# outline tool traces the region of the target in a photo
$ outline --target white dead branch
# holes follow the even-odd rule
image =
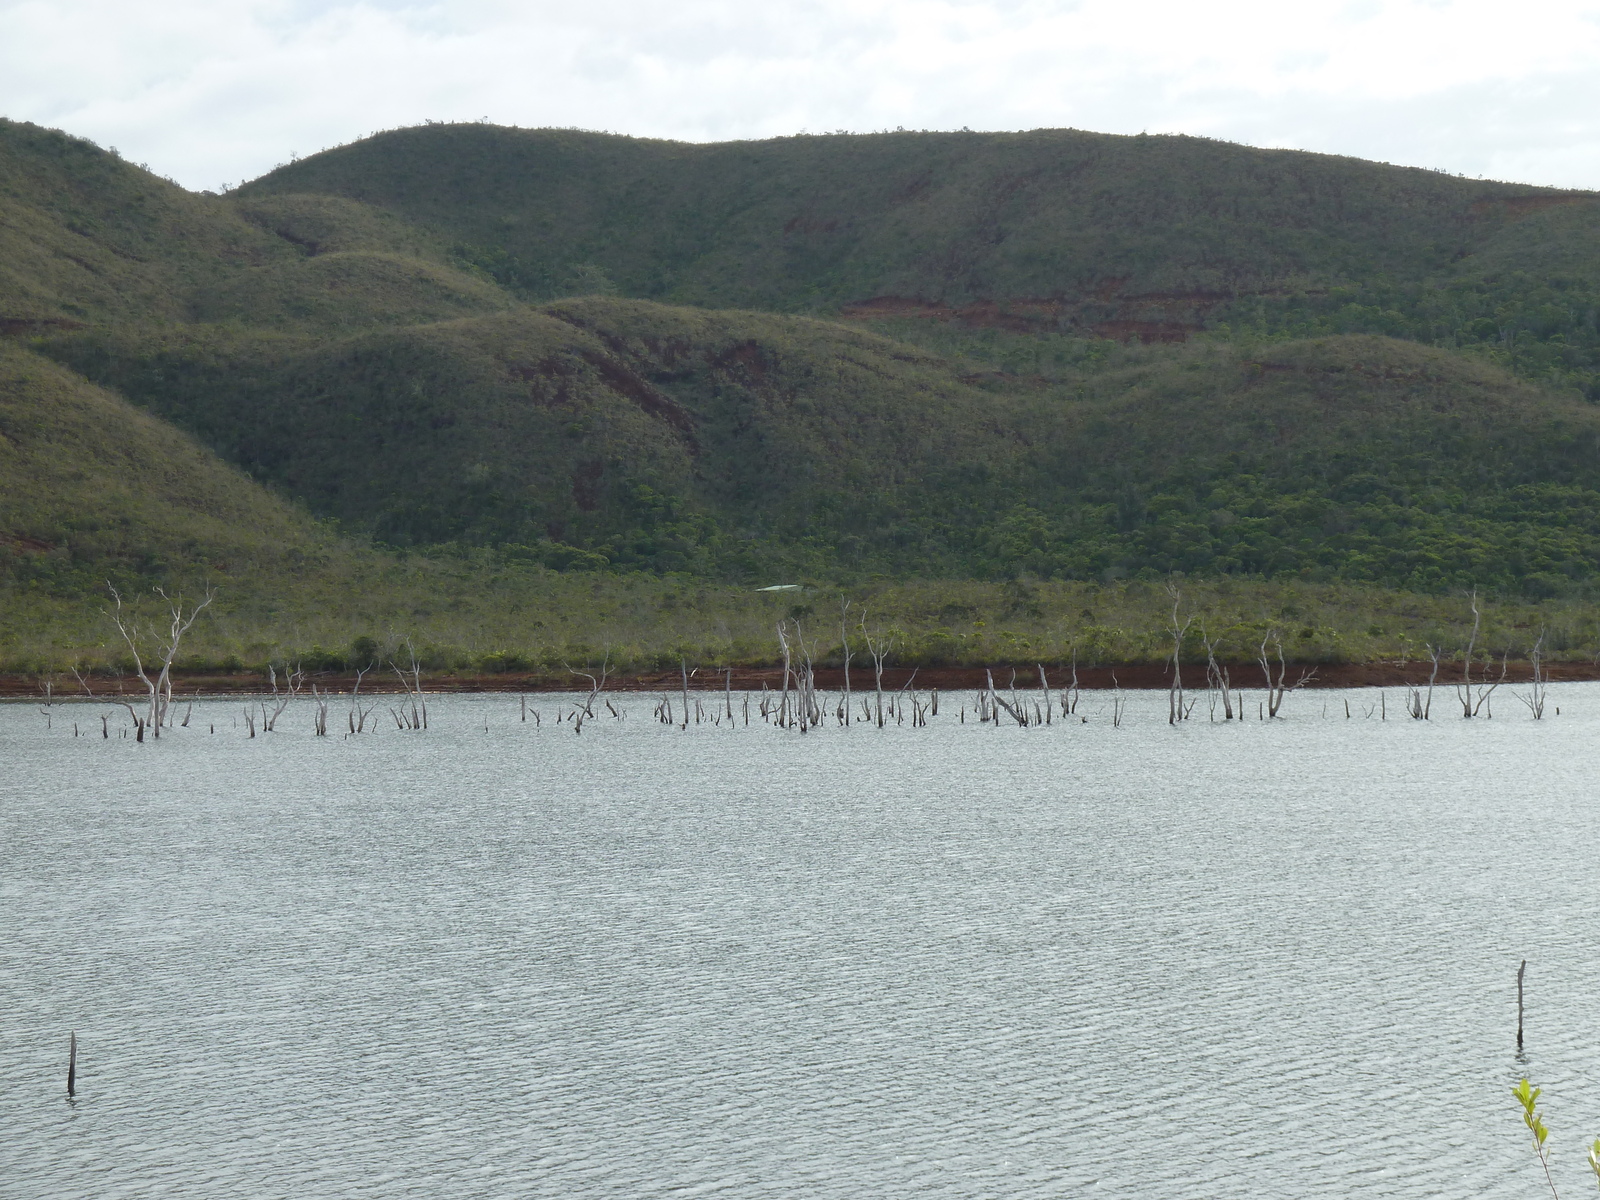
[[[180,649],[182,640],[202,611],[212,603],[215,594],[209,587],[200,602],[186,608],[182,592],[173,599],[160,587],[153,589],[166,605],[169,612],[163,622],[152,629],[142,628],[135,613],[125,605],[119,591],[108,582],[107,586],[114,599],[115,607],[107,612],[132,654],[137,675],[146,688],[148,707],[143,723],[157,739],[168,721],[172,692],[171,669]],[[160,664],[156,676],[153,680],[146,668],[140,643],[146,643],[153,664]]]

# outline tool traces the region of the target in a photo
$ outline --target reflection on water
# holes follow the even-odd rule
[[[157,743],[99,739],[98,709],[0,708],[0,1191],[5,1197],[596,1197],[718,1194],[731,1197],[1156,1197],[1534,1194],[1541,1184],[1507,1088],[1525,1070],[1544,1086],[1560,1182],[1583,1186],[1582,1146],[1600,1132],[1594,788],[1600,685],[1552,688],[1563,715],[1536,725],[1508,698],[1493,722],[1411,721],[1362,719],[1369,696],[1299,693],[1280,722],[1167,727],[1165,696],[1136,695],[1120,729],[1102,696],[1083,700],[1089,722],[1028,729],[963,725],[950,697],[930,725],[785,733],[757,726],[666,728],[650,719],[651,698],[628,699],[629,719],[585,726],[521,723],[515,697],[437,700],[428,733],[314,739],[309,703],[271,736],[246,739],[237,702],[198,705],[190,728]],[[1515,968],[1528,958],[1527,1067],[1515,1059]],[[78,1102],[65,1101],[66,1040],[78,1033]]]

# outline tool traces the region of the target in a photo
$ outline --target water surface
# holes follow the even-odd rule
[[[1112,1197],[1537,1195],[1542,1183],[1507,1090],[1525,1072],[1544,1085],[1560,1184],[1584,1188],[1583,1145],[1600,1133],[1600,866],[1594,835],[1600,684],[1552,688],[1563,714],[1537,724],[1503,691],[1494,721],[1463,722],[1437,699],[1431,723],[1365,716],[1375,693],[1299,693],[1281,721],[1167,726],[1165,695],[1136,694],[1120,729],[1104,696],[1085,697],[1078,722],[1031,729],[960,724],[958,697],[929,725],[786,732],[758,725],[662,727],[643,696],[574,736],[546,695],[537,727],[508,696],[435,700],[429,732],[313,738],[309,703],[289,712],[275,735],[247,739],[235,700],[197,705],[189,728],[156,743],[99,737],[98,707],[0,707],[0,1196],[29,1197]],[[1514,971],[1530,960],[1527,1058],[1516,1058]],[[80,1042],[78,1098],[64,1099],[67,1034]]]

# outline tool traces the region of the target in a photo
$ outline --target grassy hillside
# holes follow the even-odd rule
[[[70,324],[127,319],[183,319],[191,289],[225,279],[243,268],[286,258],[294,248],[242,219],[233,206],[215,197],[194,195],[89,143],[58,132],[0,119],[0,329],[20,329],[35,321]]]
[[[594,297],[491,316],[326,339],[183,330],[163,336],[143,328],[72,334],[48,343],[55,356],[196,432],[220,452],[327,514],[399,546],[459,541],[507,544],[554,564],[590,563],[741,574],[871,563],[959,572],[959,551],[939,526],[956,527],[992,505],[976,482],[1003,473],[1017,458],[1010,402],[973,391],[933,357],[838,324],[749,313],[712,313]]]
[[[1593,405],[1529,388],[1491,365],[1393,339],[1349,336],[1248,347],[1211,345],[1102,374],[1083,385],[1042,448],[1042,475],[1054,485],[1021,502],[1007,522],[1005,566],[1079,578],[1138,570],[1359,579],[1424,590],[1489,585],[1555,595],[1593,577],[1600,550],[1600,414]]]
[[[1222,342],[1084,352],[1046,375],[963,371],[962,364],[830,323],[745,313],[706,313],[621,300],[593,299],[318,343],[279,335],[153,337],[142,331],[67,334],[50,343],[55,356],[194,430],[226,455],[332,517],[396,546],[473,542],[556,567],[646,567],[756,582],[777,573],[858,579],[866,574],[1103,579],[1183,573],[1356,580],[1429,590],[1478,584],[1552,595],[1585,585],[1600,564],[1600,414],[1592,405],[1527,385],[1492,364],[1394,339],[1346,336],[1248,346]]]
[[[102,589],[107,575],[137,582],[214,571],[289,571],[330,551],[332,539],[303,514],[254,483],[175,428],[35,354],[0,341],[0,581],[73,595]]]
[[[0,120],[0,333],[130,322],[226,321],[273,325],[296,323],[335,327],[430,320],[503,308],[511,301],[495,284],[452,267],[433,237],[407,229],[395,217],[335,198],[276,198],[256,204],[237,204],[212,196],[192,194],[83,140],[33,126]]]
[[[205,324],[225,322],[260,327],[310,326],[324,333],[374,326],[414,324],[503,310],[511,306],[511,300],[496,286],[426,260],[372,251],[343,251],[241,271],[213,285],[196,289],[190,306],[194,319]]]
[[[1382,608],[1371,586],[1583,598],[1600,574],[1600,346],[1600,218],[1593,198],[1315,155],[1258,151],[1188,138],[1124,138],[1078,133],[845,135],[702,147],[559,131],[441,125],[387,134],[291,165],[227,197],[192,195],[84,142],[29,126],[0,123],[0,309],[12,425],[37,431],[0,512],[13,604],[82,604],[109,570],[142,581],[208,572],[235,581],[242,626],[276,634],[230,634],[229,653],[261,656],[274,646],[437,627],[441,661],[540,642],[541,632],[494,616],[627,588],[631,571],[738,587],[801,580],[855,590],[899,580],[1053,581],[1130,596],[1125,580],[1233,578],[1317,587]],[[670,642],[667,616],[635,640],[641,662]],[[337,542],[300,511],[334,521],[353,541]],[[910,614],[927,634],[961,624]],[[149,463],[188,463],[163,484]],[[988,624],[1010,601],[978,602]]]
[[[296,247],[305,256],[365,251],[391,254],[443,263],[448,261],[447,247],[437,237],[409,224],[388,211],[339,196],[287,193],[230,202],[233,210],[246,221]]]

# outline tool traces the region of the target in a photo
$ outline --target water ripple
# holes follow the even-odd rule
[[[282,734],[251,740],[231,724],[237,703],[198,705],[195,729],[156,743],[75,738],[29,705],[0,708],[0,1197],[52,1197],[1008,1197],[1422,1196],[1538,1190],[1506,1088],[1525,1072],[1545,1086],[1561,1179],[1582,1186],[1582,1144],[1600,1132],[1596,968],[1600,870],[1590,849],[1600,685],[1563,685],[1559,721],[1324,721],[1318,697],[1293,696],[1289,721],[1168,728],[1164,698],[1136,695],[1128,722],[997,730],[955,723],[786,735],[763,727],[664,729],[634,700],[631,721],[568,729],[519,723],[516,701],[493,697],[440,700],[428,734],[315,740],[307,716]],[[1529,1059],[1515,1058],[1513,971],[1530,959]],[[67,1030],[81,1041],[78,1101],[62,1096]]]

